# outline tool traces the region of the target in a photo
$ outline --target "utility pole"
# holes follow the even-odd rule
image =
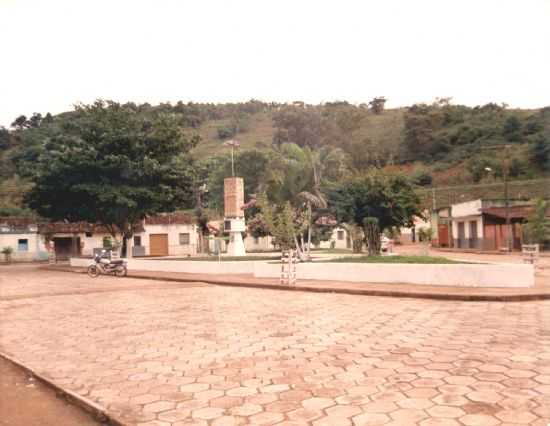
[[[510,166],[510,148],[508,144],[504,148],[504,154],[502,163],[503,167],[504,192],[505,204],[505,218],[507,234],[507,249],[508,253],[512,253],[512,230],[510,220],[510,207],[508,179]]]
[[[504,190],[505,215],[506,233],[506,248],[508,253],[512,252],[513,245],[512,240],[512,232],[510,214],[509,182],[510,160],[510,145],[504,145],[503,153],[501,159],[502,163],[502,167]],[[491,146],[484,149],[502,149],[501,146]],[[486,167],[485,170],[488,171],[492,171],[491,167]]]

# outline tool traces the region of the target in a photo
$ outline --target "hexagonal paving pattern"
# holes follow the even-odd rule
[[[0,350],[14,356],[59,384],[100,404],[127,425],[154,426],[208,425],[212,426],[255,425],[365,426],[372,425],[466,426],[519,425],[546,426],[550,421],[550,302],[504,303],[473,303],[271,291],[101,277],[95,280],[80,275],[18,267],[1,269],[0,288],[7,289],[8,298],[0,298],[1,319]]]

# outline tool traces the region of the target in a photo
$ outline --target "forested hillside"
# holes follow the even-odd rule
[[[198,180],[208,184],[212,207],[219,207],[222,177],[228,173],[228,148],[222,142],[233,138],[240,142],[237,158],[237,171],[248,179],[247,192],[254,192],[271,179],[280,179],[277,163],[286,155],[298,155],[288,146],[293,143],[305,153],[315,153],[324,164],[325,182],[335,181],[346,175],[362,172],[373,167],[410,174],[418,186],[426,187],[500,182],[502,175],[504,145],[508,147],[510,180],[539,179],[550,175],[550,107],[534,110],[518,110],[491,103],[473,108],[454,104],[448,99],[439,99],[431,104],[418,104],[399,109],[386,109],[384,98],[375,98],[369,104],[353,105],[346,102],[336,102],[319,105],[266,103],[254,100],[245,103],[223,104],[184,103],[152,105],[131,103],[120,106],[130,109],[146,123],[163,113],[174,116],[182,130],[190,135],[199,135],[201,140],[193,151],[196,163]],[[35,170],[34,163],[42,151],[48,148],[48,140],[70,124],[77,110],[53,116],[37,114],[17,117],[10,128],[0,128],[0,208],[22,207],[22,197]]]

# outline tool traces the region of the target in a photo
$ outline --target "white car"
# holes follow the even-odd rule
[[[382,235],[381,238],[381,251],[384,252],[390,252],[392,251],[393,241],[384,235]]]

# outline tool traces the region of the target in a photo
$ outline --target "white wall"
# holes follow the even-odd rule
[[[154,271],[177,272],[201,274],[252,274],[254,270],[254,261],[225,261],[221,262],[213,261],[164,260],[142,259],[129,259],[128,268],[133,270]]]
[[[264,237],[260,237],[256,240],[252,235],[246,235],[248,236],[244,239],[244,243],[246,251],[269,251],[274,250],[274,246],[270,243],[273,241],[273,237],[269,236]]]
[[[477,216],[481,214],[482,202],[480,199],[477,200],[461,203],[451,205],[451,213],[453,218],[465,217],[472,216]]]
[[[483,238],[483,221],[481,216],[476,216],[478,217],[473,217],[453,218],[452,223],[452,236],[454,240],[458,238],[458,222],[464,222],[465,234],[465,239],[472,238],[470,230],[470,221],[476,221],[477,233],[477,238]]]
[[[399,283],[423,285],[478,287],[504,287],[513,288],[534,286],[534,265],[523,264],[384,264],[336,263],[311,262],[297,264],[297,279],[328,280],[346,282]],[[155,271],[209,274],[252,274],[259,278],[280,278],[281,264],[261,261],[218,262],[136,259],[130,259],[128,266],[130,270]],[[71,258],[71,266],[86,267],[91,263],[90,259]]]
[[[93,255],[93,248],[103,248],[103,241],[104,237],[110,237],[112,242],[114,243],[113,237],[108,234],[97,234],[93,233],[91,237],[88,237],[84,234],[79,234],[80,239],[81,243],[84,243],[84,248],[83,246],[81,255],[85,256],[89,256]]]
[[[347,242],[347,232],[345,228],[341,227],[337,227],[333,229],[331,237],[328,241],[321,241],[318,247],[325,249],[331,249],[331,244],[333,241],[335,245],[334,248],[339,249],[348,249]],[[338,231],[343,231],[343,239],[339,240],[338,237]]]
[[[128,269],[136,271],[148,271],[171,272],[202,274],[210,274],[214,275],[221,274],[253,274],[255,261],[224,261],[220,262],[214,261],[169,260],[139,259],[128,259]],[[90,265],[93,260],[84,258],[70,258],[70,264],[74,267],[86,267]]]
[[[8,233],[4,234],[0,234],[0,250],[6,247],[10,247],[13,249],[12,260],[19,261],[43,260],[48,258],[48,256],[43,236],[36,233]],[[18,251],[18,239],[28,239],[28,251]],[[1,255],[2,259],[3,255]]]
[[[534,285],[534,269],[532,265],[521,264],[398,264],[327,263],[314,262],[297,264],[297,279],[325,280],[378,283],[397,283],[444,286],[484,287],[530,287]],[[256,263],[254,267],[254,276],[265,278],[278,278],[280,274],[280,264]]]

